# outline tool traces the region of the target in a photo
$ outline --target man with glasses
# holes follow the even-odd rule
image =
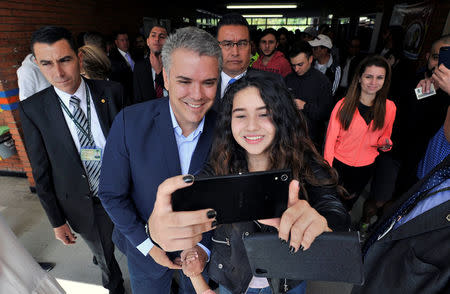
[[[293,47],[289,55],[290,61],[294,72],[290,74],[286,77],[286,85],[293,94],[298,108],[302,110],[308,120],[309,135],[320,151],[322,146],[325,130],[326,122],[330,116],[333,104],[333,98],[331,92],[331,83],[326,76],[312,66],[313,60],[313,55],[312,48],[309,43],[305,41],[301,41]]]
[[[218,85],[215,104],[213,108],[217,110],[219,107],[221,99],[224,96],[227,86],[247,74],[256,72],[257,73],[267,74],[274,78],[283,79],[280,75],[267,72],[263,72],[249,67],[251,52],[249,26],[247,20],[239,14],[231,13],[223,16],[218,25],[217,34],[217,39],[222,50],[223,60],[223,67]]]

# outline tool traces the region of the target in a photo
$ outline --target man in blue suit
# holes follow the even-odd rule
[[[164,232],[158,232],[157,236],[164,235],[169,238],[173,233],[174,239],[169,242],[157,240],[159,244],[154,244],[145,228],[147,221],[154,208],[157,195],[166,192],[157,187],[169,177],[169,182],[178,181],[176,185],[169,185],[173,190],[194,181],[191,175],[199,172],[207,158],[212,140],[216,115],[215,111],[208,111],[213,105],[222,64],[221,50],[214,37],[200,29],[190,27],[179,30],[168,38],[162,51],[164,84],[169,93],[169,97],[149,101],[128,107],[118,114],[111,128],[105,149],[101,175],[99,196],[105,209],[115,224],[113,239],[117,246],[127,255],[132,289],[134,293],[169,293],[173,269],[181,269],[181,261],[176,252],[164,252],[195,247],[201,259],[206,263],[209,253],[207,242],[198,243],[202,238],[202,233],[211,230],[215,225],[215,211],[211,210],[172,214],[168,211],[163,211],[168,218],[159,217],[157,221],[162,221],[165,225],[153,224]],[[189,279],[181,273],[180,278],[180,293],[195,293]],[[172,190],[165,193],[169,196]],[[165,209],[154,209],[160,212]],[[175,178],[176,175],[186,175]]]

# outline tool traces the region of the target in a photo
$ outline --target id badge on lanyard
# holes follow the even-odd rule
[[[102,159],[102,149],[97,147],[81,147],[80,152],[80,156],[82,161],[101,161]]]

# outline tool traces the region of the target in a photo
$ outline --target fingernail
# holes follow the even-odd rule
[[[212,229],[213,228],[217,226],[217,221],[213,221],[211,225]]]
[[[295,248],[292,246],[290,246],[289,249],[290,254],[294,254],[295,252]]]
[[[279,238],[279,239],[282,244],[286,244],[287,242],[287,241],[281,238]]]
[[[186,174],[183,178],[183,181],[186,183],[192,183],[194,180],[194,176],[189,174],[187,176]]]
[[[210,219],[215,218],[217,214],[215,210],[209,210],[207,213],[207,217]]]
[[[304,246],[302,245],[300,245],[299,250],[304,251]]]

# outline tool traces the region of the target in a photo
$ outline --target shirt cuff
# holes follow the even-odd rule
[[[153,247],[154,245],[148,237],[147,239],[136,247],[144,256],[147,256],[149,252]],[[205,252],[207,250],[206,248]]]
[[[209,262],[210,260],[210,250],[203,245],[204,244],[198,243],[197,245],[205,251],[208,257],[207,261],[205,262]]]

